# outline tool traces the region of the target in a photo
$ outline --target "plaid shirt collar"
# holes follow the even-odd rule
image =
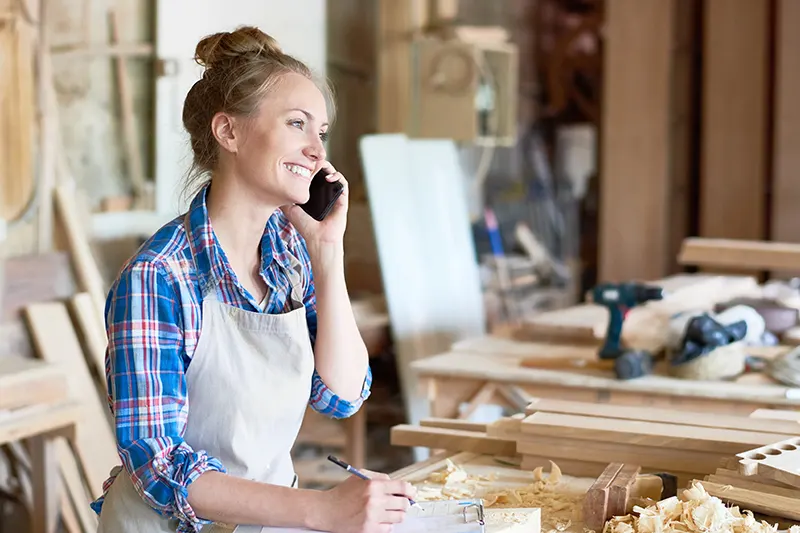
[[[210,183],[205,183],[193,199],[188,210],[188,239],[196,266],[199,283],[205,295],[227,276],[232,280],[237,279],[223,250],[215,236],[208,212],[206,200]],[[261,242],[261,275],[265,278],[267,269],[273,260],[286,269],[291,268],[289,257],[290,252],[280,236],[280,227],[290,224],[278,208],[267,221]]]

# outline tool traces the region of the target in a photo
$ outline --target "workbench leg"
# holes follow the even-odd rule
[[[58,461],[55,446],[55,441],[52,437],[42,435],[31,438],[31,457],[33,501],[31,521],[31,533],[55,533],[58,525],[60,498],[59,493],[61,485],[59,474]]]
[[[356,468],[362,468],[366,466],[366,427],[367,423],[366,404],[362,404],[361,408],[351,417],[345,419],[346,447],[345,454],[349,463]]]

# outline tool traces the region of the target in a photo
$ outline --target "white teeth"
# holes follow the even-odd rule
[[[296,165],[290,165],[288,164],[284,166],[290,171],[294,173],[307,178],[311,178],[311,171],[303,167]]]

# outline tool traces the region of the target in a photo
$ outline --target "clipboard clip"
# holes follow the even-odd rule
[[[474,507],[477,513],[477,523],[481,525],[482,527],[485,526],[485,520],[484,505],[482,500],[478,500],[477,502],[470,503],[465,505],[462,511],[463,511],[464,522],[468,524],[469,520],[467,514],[468,509]]]

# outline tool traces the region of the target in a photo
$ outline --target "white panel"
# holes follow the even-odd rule
[[[485,334],[485,315],[478,268],[468,213],[464,175],[460,166],[455,144],[448,140],[410,140],[402,134],[381,134],[362,137],[360,148],[391,327],[396,345],[398,368],[410,423],[415,424],[428,413],[427,403],[417,389],[417,382],[409,366],[412,361],[446,351],[454,341]]]
[[[158,0],[156,23],[156,56],[167,64],[168,74],[156,80],[156,210],[165,221],[182,212],[187,206],[179,201],[181,185],[191,162],[191,152],[181,118],[184,98],[191,86],[202,75],[202,68],[192,60],[197,42],[204,36],[221,31],[231,31],[241,25],[253,25],[276,38],[286,52],[304,61],[320,75],[325,75],[326,47],[326,0],[227,0],[223,2],[216,0]]]

